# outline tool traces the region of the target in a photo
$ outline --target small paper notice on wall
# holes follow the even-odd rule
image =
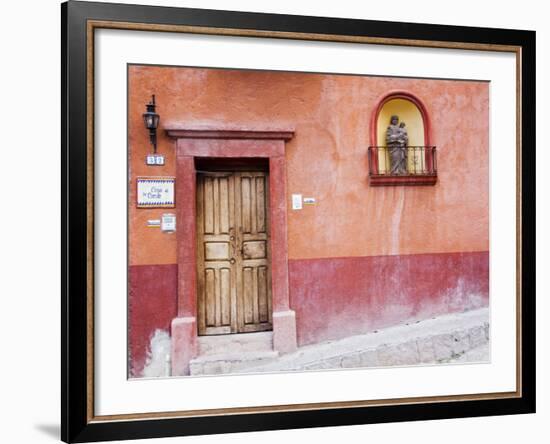
[[[303,200],[303,204],[308,205],[312,205],[316,203],[316,199],[312,197],[304,197]]]
[[[292,209],[295,210],[301,210],[302,208],[302,195],[300,194],[292,194]]]

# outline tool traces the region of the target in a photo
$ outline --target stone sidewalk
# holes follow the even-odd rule
[[[454,314],[397,326],[339,340],[301,347],[298,351],[280,357],[269,363],[238,370],[239,373],[253,373],[283,371],[294,371],[367,367],[406,366],[424,364],[478,362],[490,362],[489,336],[490,337],[489,311],[488,307],[458,314]]]

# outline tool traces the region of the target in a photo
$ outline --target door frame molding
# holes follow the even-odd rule
[[[197,261],[196,256],[196,181],[195,158],[269,158],[269,182],[271,233],[271,257],[273,328],[273,348],[281,353],[291,352],[297,349],[295,312],[290,308],[289,297],[286,174],[286,143],[295,135],[293,130],[254,129],[245,126],[232,128],[222,127],[199,128],[179,127],[166,129],[167,135],[176,140],[176,211],[178,223],[177,236],[178,283],[177,302],[177,316],[172,322],[171,328],[172,340],[171,356],[172,376],[185,375],[189,373],[189,361],[198,355],[197,339],[198,335],[197,320],[198,300],[196,286]]]

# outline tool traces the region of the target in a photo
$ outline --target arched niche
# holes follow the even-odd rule
[[[425,106],[419,97],[410,92],[401,90],[395,90],[387,93],[378,100],[371,116],[371,122],[370,143],[371,147],[382,147],[386,145],[386,132],[392,115],[397,115],[400,122],[405,122],[409,139],[408,147],[428,147],[432,145],[429,115]],[[412,148],[408,159],[408,169],[410,173],[416,172],[415,176],[419,176],[419,170],[429,175],[435,175],[436,173],[431,151],[420,148],[416,151]],[[377,175],[388,175],[390,162],[388,152],[376,149],[371,158],[372,163],[371,172],[375,171]],[[406,179],[396,178],[396,185]],[[415,179],[415,183],[420,181]]]

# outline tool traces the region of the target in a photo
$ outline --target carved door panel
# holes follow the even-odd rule
[[[234,197],[235,177],[229,174],[198,174],[197,189],[197,262],[198,268],[197,285],[198,307],[198,322],[199,334],[222,334],[236,331],[236,274],[233,243],[235,238]]]
[[[198,305],[198,328],[201,335],[259,331],[271,329],[271,280],[269,262],[268,187],[266,172],[239,172],[221,173],[202,173],[197,175],[197,254],[198,276],[197,283]]]
[[[271,308],[271,277],[269,260],[270,256],[269,252],[268,187],[267,174],[263,172],[242,172],[236,174],[236,205],[238,217],[237,238],[240,252],[237,256],[237,283],[239,291],[237,293],[239,331],[246,332],[268,330],[272,329]]]

